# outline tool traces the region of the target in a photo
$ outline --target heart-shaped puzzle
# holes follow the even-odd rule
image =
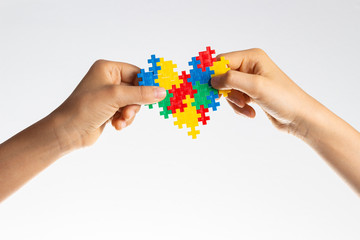
[[[219,61],[211,56],[216,52],[207,46],[206,51],[199,52],[199,56],[193,57],[189,64],[192,68],[189,75],[183,70],[180,76],[174,71],[177,66],[170,61],[166,61],[162,58],[157,58],[153,54],[147,63],[152,64],[147,73],[143,68],[137,77],[141,79],[139,82],[139,86],[159,86],[166,89],[166,98],[157,104],[161,109],[160,114],[167,120],[171,114],[177,120],[173,123],[181,129],[184,124],[189,128],[188,135],[195,139],[200,132],[197,128],[201,122],[205,126],[210,118],[207,114],[211,108],[215,112],[220,105],[218,96],[222,95],[226,97],[230,90],[218,90],[211,87],[210,82],[211,77],[226,73],[229,69],[228,64],[229,62],[222,57]],[[153,108],[153,105],[149,105],[149,108]]]

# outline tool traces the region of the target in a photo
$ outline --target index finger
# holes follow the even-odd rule
[[[132,85],[137,77],[137,73],[141,71],[137,66],[130,64],[122,62],[111,61],[105,60],[97,60],[90,69],[89,71],[95,80],[103,79],[106,83],[111,84],[115,84],[117,85],[121,83],[127,85]]]
[[[232,70],[236,70],[241,72],[253,74],[260,74],[262,70],[264,65],[263,64],[266,59],[269,59],[266,53],[262,50],[258,48],[253,48],[255,49],[250,49],[246,50],[224,53],[217,56],[217,60],[218,60],[222,57],[229,61],[229,66]]]

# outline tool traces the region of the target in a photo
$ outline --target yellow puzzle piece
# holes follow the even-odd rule
[[[155,83],[159,83],[159,86],[164,88],[167,90],[172,89],[172,85],[176,85],[176,88],[179,88],[181,83],[183,83],[183,80],[179,79],[178,75],[179,74],[173,70],[178,66],[175,63],[174,65],[170,59],[170,61],[166,61],[165,62],[163,58],[160,58],[160,61],[156,64],[162,68],[158,71],[158,77],[159,78],[155,79]]]
[[[209,68],[214,71],[214,74],[211,75],[211,77],[217,76],[225,73],[231,69],[228,66],[229,62],[227,59],[226,61],[224,57],[222,57],[221,56],[220,61],[213,62],[213,66]],[[219,94],[222,94],[226,98],[231,91],[232,90],[219,90]]]

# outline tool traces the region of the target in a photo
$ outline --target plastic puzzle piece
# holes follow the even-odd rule
[[[167,120],[172,113],[172,111],[170,110],[168,110],[168,108],[171,104],[170,98],[174,95],[167,90],[166,91],[166,96],[163,100],[158,103],[160,109],[161,108],[163,109],[160,111],[160,115],[164,116],[165,120],[166,118]]]
[[[187,95],[185,100],[183,100],[183,103],[187,105],[187,107],[185,107],[183,112],[182,112],[178,109],[175,111],[177,112],[172,115],[178,120],[174,122],[174,125],[177,125],[180,129],[183,128],[183,125],[186,125],[187,128],[190,128],[190,131],[188,133],[189,137],[191,135],[194,140],[196,137],[200,132],[199,130],[196,130],[196,127],[200,125],[199,124],[198,119],[201,118],[201,114],[197,113],[197,109],[190,104],[194,101],[194,98],[192,98],[188,95]]]
[[[228,66],[229,62],[227,59],[226,61],[224,57],[221,57],[220,60],[213,63],[213,66],[210,67],[210,70],[213,70],[214,72],[211,77],[219,75],[224,74],[231,69]]]
[[[219,90],[219,95],[221,95],[225,97],[228,97],[228,94],[232,91],[230,90]]]
[[[178,77],[178,73],[173,71],[177,66],[177,65],[172,63],[172,61],[166,61],[165,62],[163,58],[160,58],[160,61],[156,64],[161,68],[158,71],[157,79],[155,79],[155,83],[158,83],[160,87],[162,87],[166,89],[167,90],[172,89],[172,85],[174,85],[178,88],[183,81]]]
[[[208,109],[208,105],[211,104],[211,99],[208,99],[207,96],[209,96],[211,91],[216,91],[207,84],[200,84],[198,81],[193,87],[197,90],[197,93],[194,95],[195,101],[191,104],[196,107],[197,110],[199,110],[201,105],[203,105],[207,107]]]
[[[170,99],[171,106],[167,106],[169,107],[167,109],[172,111],[172,113],[176,113],[176,109],[180,109],[181,113],[182,112],[184,111],[184,107],[188,106],[182,102],[186,99],[186,95],[188,95],[192,98],[194,98],[194,93],[195,95],[198,91],[191,86],[193,85],[186,80],[191,76],[185,73],[187,72],[183,71],[181,76],[180,74],[179,78],[184,82],[182,83],[181,83],[179,88],[178,88],[174,85],[173,84],[172,89],[169,90],[169,93],[171,93],[174,95]]]
[[[225,73],[231,69],[228,66],[229,62],[227,59],[226,61],[224,57],[221,57],[219,61],[214,62],[212,67],[209,68],[215,72],[210,76],[212,77],[220,75]],[[219,90],[219,94],[224,95],[222,96],[227,97],[231,90]]]
[[[192,57],[192,61],[189,62],[189,66],[192,66],[192,69],[190,71],[190,78],[187,80],[190,82],[194,85],[195,85],[197,81],[200,81],[202,77],[202,73],[201,69],[198,68],[199,63],[200,65],[200,60],[196,60],[196,57]]]
[[[183,83],[187,82],[186,83],[190,82],[187,80],[192,76],[190,74],[186,74],[186,71],[182,71],[181,75],[179,75],[179,80],[180,78],[183,82]]]
[[[168,90],[170,91],[168,92],[173,94],[173,97],[170,98],[170,106],[167,107],[168,110],[171,110],[173,114],[177,112],[175,111],[179,108],[180,112],[183,112],[185,107],[187,107],[187,106],[183,101],[185,97],[185,96],[181,88],[176,88],[174,84],[172,87],[172,89]]]
[[[199,56],[190,58],[189,66],[192,68],[189,75],[183,70],[179,76],[175,70],[177,66],[171,61],[166,61],[162,58],[158,58],[154,55],[147,61],[151,65],[147,73],[143,68],[137,76],[142,80],[138,82],[140,86],[159,86],[166,89],[166,98],[158,103],[160,110],[160,115],[167,119],[172,115],[175,119],[174,123],[180,130],[185,125],[188,129],[188,135],[195,139],[200,132],[197,128],[199,124],[206,125],[210,118],[207,114],[209,113],[209,109],[216,111],[220,104],[218,99],[220,94],[226,96],[231,91],[225,90],[219,91],[211,87],[210,83],[211,77],[226,73],[229,69],[229,62],[222,57],[219,61],[211,56],[216,52],[207,46],[206,51],[199,52]],[[154,104],[149,104],[149,108],[152,109]]]
[[[210,81],[211,77],[214,73],[215,72],[209,69],[211,68],[207,67],[206,66],[206,70],[202,72],[200,83],[203,84],[208,84],[210,87]]]
[[[155,76],[153,72],[145,72],[144,68],[139,71],[141,72],[137,74],[137,77],[141,79],[142,80],[138,82],[139,86],[159,86],[159,84],[154,82],[154,80],[158,77],[156,76]],[[149,109],[153,109],[153,104],[148,104]],[[153,56],[155,56],[154,54]]]
[[[199,82],[203,84],[208,84],[211,78],[211,77],[214,73],[215,72],[208,67],[206,67],[204,71],[200,68],[196,68],[198,67],[196,66],[198,59],[197,61],[194,57],[193,60],[190,62],[188,63],[191,64],[193,67],[194,68],[190,70],[190,78],[187,80],[190,82],[194,85],[197,83],[195,82]]]
[[[148,63],[152,63],[150,64],[153,66],[149,67],[149,71],[152,72],[153,72],[154,75],[157,75],[159,70],[161,70],[161,67],[156,64],[159,62],[160,62],[160,58],[156,58],[156,56],[155,55],[151,55],[151,57],[152,58],[148,59]]]
[[[197,66],[203,70],[201,71],[206,71],[206,68],[212,66],[213,66],[213,62],[217,61],[216,60],[216,58],[212,58],[212,54],[215,54],[215,50],[213,50],[209,47],[206,47],[206,51],[200,52],[198,57],[196,57],[196,60],[200,60],[200,64]]]
[[[215,101],[217,100],[216,99],[220,98],[219,97],[219,95],[218,94],[214,94],[211,90],[210,93],[211,94],[207,96],[207,100],[208,99],[212,102],[208,104],[208,108],[212,108],[213,111],[216,111],[218,106],[220,106],[220,103]]]
[[[199,118],[198,119],[199,122],[202,122],[203,125],[206,125],[208,120],[210,120],[210,117],[205,115],[207,114],[205,113],[209,112],[209,109],[208,108],[204,108],[204,105],[201,105],[199,110],[197,110],[197,113],[201,114],[201,117]]]
[[[157,76],[154,76],[153,72],[145,72],[144,68],[139,71],[141,72],[137,74],[137,77],[142,79],[143,80],[139,81],[139,86],[159,86],[159,84],[157,83],[155,83],[155,78],[156,80]]]

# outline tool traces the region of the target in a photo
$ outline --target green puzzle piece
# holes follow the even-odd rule
[[[197,90],[197,93],[193,95],[195,100],[192,104],[192,106],[195,106],[197,110],[199,110],[201,105],[204,105],[205,108],[208,108],[208,104],[211,104],[211,100],[207,99],[207,96],[211,96],[210,95],[211,90],[215,95],[216,93],[217,95],[218,91],[207,84],[201,84],[198,82],[197,81],[195,85],[193,85],[193,88]]]
[[[168,116],[172,114],[172,111],[167,109],[167,107],[171,105],[170,98],[174,96],[173,95],[171,92],[170,94],[168,90],[166,90],[166,96],[163,100],[158,103],[159,107],[163,109],[160,111],[160,115],[164,116],[165,119],[167,119],[170,117]]]

